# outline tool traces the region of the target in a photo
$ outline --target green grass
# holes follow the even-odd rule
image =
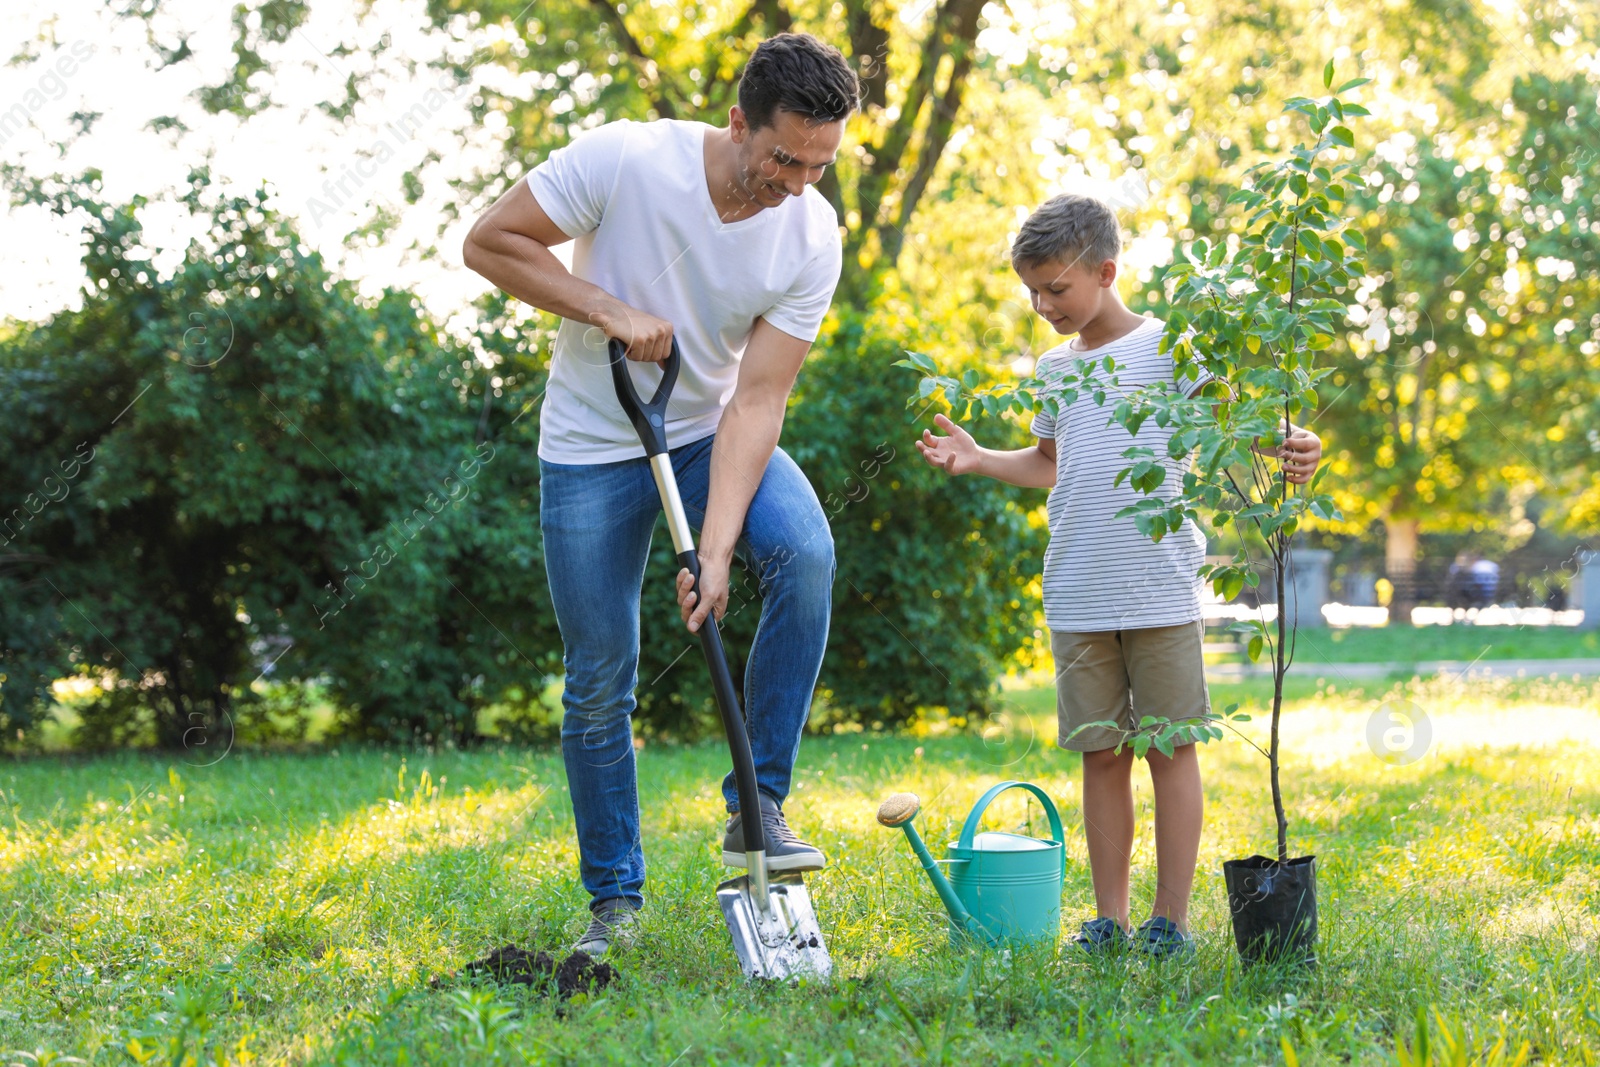
[[[828,850],[833,867],[809,880],[839,973],[830,986],[764,988],[741,983],[713,896],[722,750],[717,745],[648,746],[639,754],[650,892],[644,943],[619,954],[622,983],[557,1015],[556,1006],[521,989],[429,988],[429,978],[508,941],[556,950],[584,921],[559,754],[515,749],[429,753],[344,748],[281,754],[236,751],[209,768],[150,754],[37,758],[0,764],[0,1063],[46,1063],[58,1052],[94,1063],[893,1063],[1391,1063],[1425,1011],[1431,1063],[1478,1063],[1500,1037],[1546,1062],[1594,1062],[1600,1047],[1600,928],[1600,687],[1593,683],[1430,683],[1294,694],[1285,724],[1292,847],[1319,854],[1322,965],[1309,973],[1241,969],[1231,945],[1219,863],[1271,845],[1264,766],[1238,741],[1205,751],[1208,811],[1193,917],[1203,945],[1193,966],[1090,963],[1044,949],[974,955],[948,947],[938,902],[899,835],[877,826],[872,815],[883,794],[909,788],[924,797],[923,836],[940,853],[981,790],[1002,777],[1031,779],[1057,798],[1070,825],[1066,921],[1088,917],[1090,892],[1078,821],[1078,762],[1055,748],[1048,691],[1013,690],[1008,712],[974,733],[846,734],[806,740],[791,808],[799,828]],[[1419,763],[1391,767],[1365,749],[1367,716],[1382,702],[1405,702],[1429,715],[1436,748]],[[1139,782],[1140,835],[1134,858],[1136,906],[1148,906],[1154,879],[1148,780]],[[992,825],[1044,824],[1017,799],[996,804]],[[1217,687],[1217,700],[1260,706],[1261,686]]]
[[[1581,631],[1565,627],[1456,625],[1452,626],[1374,627],[1331,629],[1301,629],[1296,650],[1296,663],[1390,662],[1408,664],[1441,660],[1467,662],[1481,660],[1600,658],[1600,630]],[[1230,654],[1226,659],[1237,662],[1244,657]]]

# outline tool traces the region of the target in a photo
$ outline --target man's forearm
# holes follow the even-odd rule
[[[627,311],[626,305],[594,284],[574,276],[543,243],[525,235],[507,231],[482,221],[473,227],[464,249],[464,264],[508,294],[534,307],[570,320],[601,327]]]
[[[719,424],[712,452],[707,507],[699,544],[700,558],[730,562],[742,530],[746,514],[780,437],[784,415],[784,403],[743,400],[736,394],[725,410]]]

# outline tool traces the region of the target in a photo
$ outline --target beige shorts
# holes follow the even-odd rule
[[[1097,632],[1051,632],[1051,647],[1055,664],[1060,747],[1086,753],[1113,748],[1129,735],[1103,726],[1072,734],[1082,724],[1100,721],[1118,722],[1130,732],[1144,715],[1177,720],[1208,715],[1210,708],[1204,675],[1203,648],[1204,620],[1172,626]]]

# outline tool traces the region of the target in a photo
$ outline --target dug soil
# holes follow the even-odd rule
[[[449,978],[464,979],[487,977],[503,984],[531,986],[546,994],[553,988],[563,1001],[578,993],[596,993],[618,978],[618,971],[609,963],[595,960],[585,952],[577,951],[559,961],[546,952],[530,952],[513,944],[508,944],[480,959],[470,962]],[[437,987],[449,979],[435,978],[432,984]]]

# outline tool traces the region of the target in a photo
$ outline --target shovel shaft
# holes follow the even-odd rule
[[[711,675],[715,699],[730,749],[739,804],[742,815],[741,824],[752,884],[759,885],[764,899],[766,887],[765,846],[757,781],[744,718],[714,614],[709,614],[699,630],[703,653]],[[700,567],[691,528],[684,510],[669,455],[662,453],[649,457],[679,562],[693,577],[697,605],[700,591]]]
[[[759,871],[763,896],[765,892],[764,836],[757,781],[745,723],[714,614],[708,615],[700,630],[702,649],[711,674],[715,699],[729,744],[741,817],[740,821],[747,855],[759,853],[762,862],[750,866],[750,875],[754,884]],[[698,602],[700,570],[696,552],[691,548],[678,554],[679,563],[693,575]]]
[[[690,526],[672,466],[664,430],[667,403],[682,360],[675,341],[659,387],[648,403],[640,397],[627,370],[624,349],[619,341],[610,341],[611,366],[616,394],[645,447],[680,565],[692,574],[697,604],[700,592],[700,567]],[[768,883],[765,859],[765,846],[757,781],[744,717],[728,665],[715,614],[709,614],[699,630],[702,648],[712,679],[714,696],[730,748],[750,882],[764,910],[768,905]]]

